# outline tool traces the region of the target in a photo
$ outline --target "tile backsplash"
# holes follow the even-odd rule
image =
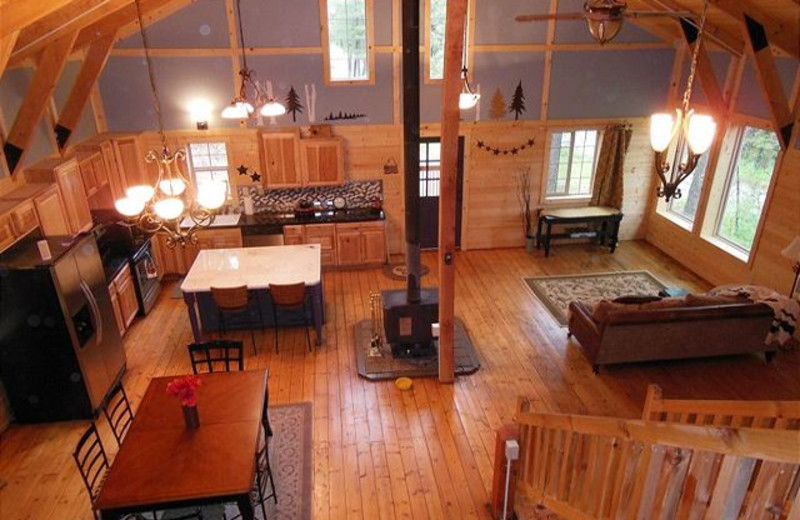
[[[255,212],[271,211],[276,212],[292,212],[300,199],[324,202],[339,196],[344,198],[348,208],[370,208],[374,197],[383,198],[383,191],[382,180],[352,180],[338,186],[291,188],[265,190],[264,188],[256,186],[238,186],[239,204],[239,211],[244,213],[244,197],[248,196],[252,197]]]

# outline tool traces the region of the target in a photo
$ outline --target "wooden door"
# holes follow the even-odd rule
[[[420,180],[419,203],[420,237],[420,248],[425,249],[434,249],[438,248],[439,213],[440,167],[441,147],[439,138],[422,138],[420,144]],[[457,173],[456,214],[456,247],[460,247],[461,241],[461,222],[463,198],[463,166],[464,138],[459,136],[459,145]]]
[[[58,186],[53,186],[35,198],[35,204],[39,222],[39,226],[44,236],[70,235],[70,230],[67,213]]]
[[[346,266],[349,265],[359,265],[363,263],[363,254],[361,248],[361,234],[357,225],[351,224],[337,224],[336,229],[337,247],[338,265]]]
[[[261,183],[269,188],[298,187],[302,185],[301,165],[299,147],[299,130],[284,132],[265,132],[261,134],[261,154],[263,174]]]
[[[66,211],[70,225],[70,229],[73,234],[91,228],[92,223],[91,216],[86,194],[80,172],[76,161],[71,161],[59,166],[56,171],[56,175],[62,194]]]
[[[318,138],[302,140],[301,145],[304,177],[304,184],[308,186],[338,185],[344,182],[344,163],[342,142],[341,138],[331,138]]]
[[[366,264],[386,263],[386,252],[385,231],[383,223],[370,223],[362,226],[361,236],[362,242],[363,262]]]

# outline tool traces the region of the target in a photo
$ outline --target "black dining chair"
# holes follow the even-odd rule
[[[205,373],[239,371],[244,370],[243,353],[243,342],[234,340],[211,340],[211,341],[188,344],[188,350],[194,374]]]
[[[220,337],[226,336],[227,328],[226,318],[232,315],[239,315],[249,312],[251,299],[250,292],[246,285],[245,286],[229,287],[224,288],[216,287],[211,287],[211,292],[214,302],[218,309],[218,316]],[[255,335],[252,326],[250,330],[254,353],[257,355]],[[258,309],[260,323],[264,323],[261,314],[261,309],[259,299],[255,297]]]
[[[123,386],[120,381],[111,392],[103,411],[118,445],[121,445],[123,439],[133,420],[133,412]]]
[[[305,328],[307,343],[310,353],[312,350],[310,338],[308,315],[306,307],[306,286],[304,282],[290,284],[269,284],[269,289],[272,300],[273,319],[275,334],[275,349],[276,355],[279,351],[278,343],[279,339],[279,312],[289,311],[302,313],[303,321]]]

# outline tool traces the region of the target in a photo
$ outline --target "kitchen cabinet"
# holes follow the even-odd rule
[[[260,133],[262,168],[263,172],[262,183],[269,188],[299,187],[303,184],[299,146],[300,141],[299,130],[283,132],[264,132]]]
[[[142,161],[144,161],[138,136],[131,135],[129,136],[116,136],[111,138],[110,142],[113,149],[117,171],[117,175],[123,179],[128,186],[143,184],[152,184],[148,178],[147,172]]]
[[[284,226],[284,245],[311,244],[319,244],[321,248],[321,260],[323,267],[338,266],[347,267],[380,264],[386,262],[385,227],[384,221],[367,221],[363,222],[328,224],[313,224]]]
[[[32,200],[27,200],[13,209],[10,214],[12,223],[16,237],[22,237],[37,228],[39,224],[34,203]]]
[[[127,263],[121,271],[117,274],[112,282],[117,299],[121,321],[117,325],[122,325],[121,332],[127,329],[133,321],[139,310],[138,301],[136,297],[135,287],[130,267]]]
[[[385,263],[387,259],[386,241],[385,226],[383,222],[376,223],[371,221],[370,223],[363,223],[361,227],[361,232],[363,263],[368,264],[378,264]]]
[[[334,224],[310,224],[305,226],[305,239],[304,243],[309,244],[319,244],[321,249],[321,262],[322,266],[332,266],[337,264],[336,251],[336,232]]]
[[[116,285],[113,281],[108,287],[110,298],[112,308],[117,326],[121,336],[123,336],[125,332],[126,328],[121,309],[119,297],[116,289]]]
[[[159,265],[159,271],[166,275],[186,275],[187,269],[184,260],[184,250],[179,245],[171,248],[166,243],[167,239],[164,235],[158,234],[153,237],[152,241],[153,251]]]
[[[73,159],[62,164],[56,167],[54,171],[56,181],[61,190],[68,219],[70,226],[70,232],[75,233],[91,229],[92,223],[90,210],[77,161]]]
[[[6,214],[4,215],[0,215],[0,251],[4,250],[16,241],[16,236],[10,214]]]
[[[96,152],[85,155],[78,161],[79,168],[85,191],[87,197],[92,197],[108,185],[108,175],[106,165],[102,155],[98,150]]]
[[[34,199],[35,206],[40,228],[44,236],[48,236],[69,235],[70,231],[66,210],[58,186],[53,185]]]
[[[297,245],[305,243],[304,238],[304,232],[305,226],[301,225],[289,225],[283,227],[284,245]]]
[[[344,180],[344,163],[342,139],[338,137],[318,138],[300,140],[300,145],[303,175],[303,186],[320,186],[341,184]]]
[[[109,141],[102,141],[99,146],[105,167],[108,179],[108,184],[113,200],[125,197],[128,186],[127,180],[118,165],[114,150],[113,144]]]
[[[188,272],[197,256],[201,250],[212,249],[241,248],[243,244],[241,232],[239,228],[211,228],[197,231],[197,243],[185,246],[184,252],[184,258],[185,272]]]
[[[337,243],[338,265],[343,266],[350,266],[362,264],[361,243],[361,238],[358,229],[352,225],[344,224],[337,224]]]

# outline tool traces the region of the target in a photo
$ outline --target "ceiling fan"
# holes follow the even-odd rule
[[[663,17],[680,18],[692,17],[693,13],[689,11],[627,11],[627,2],[615,0],[587,0],[584,4],[584,11],[576,13],[541,14],[533,15],[519,15],[514,19],[519,22],[544,21],[553,19],[560,20],[586,20],[591,34],[600,44],[604,44],[612,40],[619,33],[625,18]]]

